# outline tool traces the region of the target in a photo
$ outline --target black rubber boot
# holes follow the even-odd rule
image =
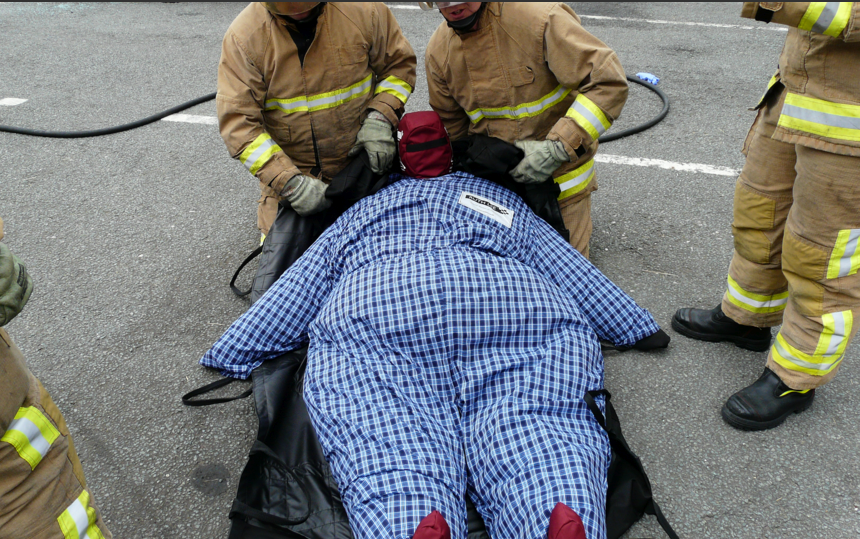
[[[742,348],[754,351],[766,351],[771,346],[771,328],[760,328],[738,324],[723,313],[720,304],[712,310],[688,308],[678,309],[672,319],[672,328],[679,333],[690,338],[711,342],[730,341]]]
[[[766,368],[761,377],[754,383],[731,396],[722,408],[722,417],[729,425],[742,430],[765,430],[779,426],[791,413],[799,413],[809,408],[813,401],[815,393],[814,388],[803,393],[793,390],[783,383],[774,372]]]

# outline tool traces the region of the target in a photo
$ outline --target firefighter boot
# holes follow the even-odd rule
[[[722,408],[722,416],[725,421],[735,428],[743,430],[764,430],[776,427],[780,424],[792,413],[799,413],[809,408],[814,400],[815,389],[803,390],[793,390],[782,382],[774,372],[766,368],[761,377],[754,383],[731,396]]]
[[[550,516],[550,520],[547,535],[547,539],[586,539],[584,525],[578,514],[572,509],[559,501],[554,508]]]
[[[413,536],[413,539],[451,539],[451,533],[448,525],[444,518],[439,512],[435,510],[421,520]]]
[[[710,310],[688,308],[679,309],[672,318],[672,328],[680,334],[695,339],[712,342],[730,341],[742,348],[759,352],[768,350],[771,343],[771,328],[760,328],[738,324],[723,313],[721,304]]]

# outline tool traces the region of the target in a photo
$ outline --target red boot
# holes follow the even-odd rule
[[[450,529],[444,518],[439,512],[435,510],[421,520],[413,536],[413,539],[451,539]]]
[[[547,536],[547,539],[586,539],[584,525],[578,514],[572,509],[559,501],[551,513]]]

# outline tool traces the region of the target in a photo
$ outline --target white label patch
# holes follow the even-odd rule
[[[462,192],[458,203],[464,206],[474,210],[496,221],[511,229],[513,218],[513,212],[507,208],[496,203],[490,200],[468,192]]]

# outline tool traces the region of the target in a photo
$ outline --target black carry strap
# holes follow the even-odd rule
[[[210,399],[194,400],[190,400],[194,397],[208,393],[214,390],[229,385],[238,379],[226,377],[193,390],[182,396],[182,401],[184,405],[198,407],[228,402],[248,397],[252,394],[253,388],[250,388],[241,394],[235,396]]]
[[[654,515],[662,528],[671,539],[680,539],[670,525],[652,495],[651,485],[640,459],[632,451],[624,438],[618,417],[610,402],[611,394],[604,389],[587,392],[583,398],[597,421],[608,434],[612,452],[608,475],[607,504],[607,539],[618,539],[645,513]],[[600,410],[594,398],[601,395],[605,397],[606,417]]]
[[[238,297],[243,297],[251,293],[253,285],[244,292],[234,285],[238,276],[245,266],[262,253],[263,248],[261,244],[241,263],[235,272],[230,282],[230,288]]]

